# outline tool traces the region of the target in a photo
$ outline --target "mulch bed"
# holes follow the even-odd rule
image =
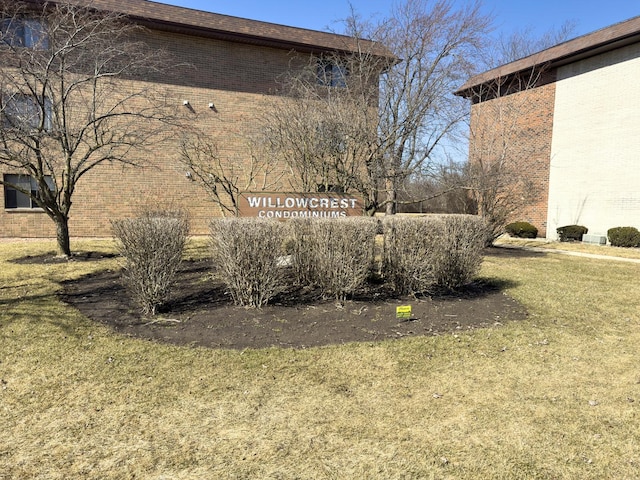
[[[183,262],[170,301],[159,315],[148,317],[141,316],[121,283],[119,272],[103,272],[64,283],[61,298],[81,311],[86,317],[103,324],[124,335],[175,344],[234,349],[273,347],[303,348],[351,342],[369,342],[423,335],[439,335],[479,328],[486,328],[526,318],[527,314],[523,306],[502,292],[504,285],[479,280],[455,295],[435,294],[431,296],[394,298],[380,286],[371,293],[342,303],[320,298],[316,292],[300,289],[282,294],[266,307],[255,309],[234,306],[224,287],[211,279],[211,263],[203,260]],[[396,306],[412,305],[412,318],[396,319]],[[486,255],[515,256],[529,253],[491,248]],[[86,255],[75,260],[99,260],[99,256]]]

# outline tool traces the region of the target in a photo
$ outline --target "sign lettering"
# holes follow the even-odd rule
[[[281,220],[295,218],[340,218],[350,216],[361,216],[363,212],[362,200],[352,195],[337,193],[242,193],[239,198],[239,216],[248,217],[272,218]]]

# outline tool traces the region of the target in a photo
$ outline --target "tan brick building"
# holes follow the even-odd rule
[[[279,80],[289,69],[308,64],[309,59],[338,52],[347,53],[357,47],[353,39],[339,35],[255,21],[156,3],[148,0],[93,0],[90,4],[95,8],[123,13],[129,20],[145,27],[146,41],[151,45],[164,48],[177,62],[170,75],[143,80],[163,87],[167,99],[193,119],[194,124],[217,140],[220,160],[236,168],[249,165],[251,153],[245,140],[248,134],[259,129],[259,112],[278,91]],[[81,179],[74,194],[69,224],[71,236],[106,236],[111,234],[110,220],[133,215],[138,209],[148,207],[185,209],[189,214],[192,234],[206,234],[211,218],[220,214],[203,189],[178,160],[178,143],[160,144],[143,159],[145,167],[126,167],[118,163],[98,167]],[[5,188],[5,205],[0,211],[0,237],[55,237],[55,226],[47,215],[37,208],[12,205]],[[372,52],[384,55],[389,54],[381,45],[365,42]],[[21,173],[0,166],[3,176]],[[283,189],[287,183],[283,180],[274,189]]]
[[[470,160],[483,155],[504,156],[519,177],[528,183],[535,195],[512,220],[528,221],[539,229],[539,235],[556,239],[556,227],[572,224],[585,225],[594,235],[605,235],[608,228],[631,225],[640,228],[640,93],[637,87],[640,76],[640,16],[557,45],[538,53],[483,73],[472,78],[456,92],[472,101]]]

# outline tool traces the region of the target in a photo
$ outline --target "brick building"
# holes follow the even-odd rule
[[[240,170],[251,162],[251,152],[245,140],[248,134],[259,129],[259,113],[269,99],[278,94],[279,78],[290,69],[308,65],[310,60],[353,51],[357,47],[354,39],[340,35],[238,18],[157,3],[147,0],[73,0],[74,4],[89,4],[95,9],[123,13],[128,20],[145,27],[143,34],[148,44],[165,49],[178,64],[167,77],[145,78],[143,82],[161,85],[168,102],[185,111],[199,129],[210,132],[219,141],[218,152],[220,160]],[[178,160],[178,143],[160,144],[143,159],[144,167],[125,166],[119,163],[100,165],[81,179],[74,194],[69,224],[71,236],[107,236],[111,234],[110,220],[130,216],[141,208],[152,206],[160,208],[180,208],[188,211],[192,234],[206,234],[211,218],[220,214],[203,189]],[[4,208],[0,209],[0,237],[55,237],[55,225],[42,210],[20,200],[20,196],[4,187]],[[376,55],[388,56],[388,52],[379,44],[364,41],[364,45]],[[0,165],[2,175],[17,175],[22,173]],[[287,189],[283,179],[274,189]]]
[[[640,16],[560,44],[546,50],[480,74],[470,79],[456,93],[470,99],[472,103],[470,161],[479,155],[503,156],[535,195],[512,220],[528,221],[539,229],[539,235],[556,239],[556,228],[573,223],[587,226],[590,234],[605,235],[609,228],[621,226],[640,226],[640,89],[636,88],[640,74]]]

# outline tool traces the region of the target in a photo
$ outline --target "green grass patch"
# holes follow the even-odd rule
[[[637,478],[640,467],[640,449],[637,424],[640,413],[640,290],[635,284],[640,275],[640,265],[549,254],[522,258],[486,257],[481,276],[507,286],[506,292],[528,306],[530,315],[527,321],[511,322],[507,318],[493,328],[439,336],[298,350],[275,349],[231,351],[169,346],[120,336],[85,318],[58,300],[59,282],[105,268],[118,268],[118,259],[41,265],[9,263],[11,259],[55,250],[52,242],[0,244],[0,478],[94,479],[291,478],[313,479],[392,478],[518,479]],[[113,251],[112,242],[78,242],[75,249]],[[188,256],[206,255],[205,242],[189,246]]]

